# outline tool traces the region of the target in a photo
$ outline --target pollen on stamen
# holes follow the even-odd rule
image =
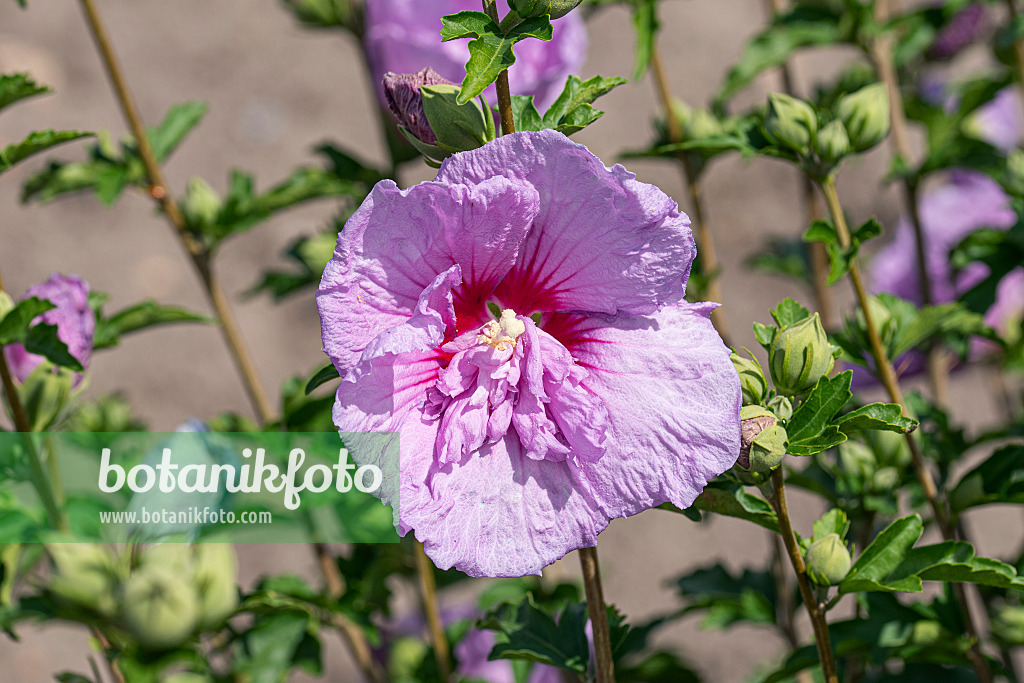
[[[505,351],[514,346],[519,337],[525,333],[526,327],[524,323],[517,318],[514,309],[504,309],[501,313],[499,321],[492,320],[484,325],[477,337],[477,343],[486,344],[499,351]]]

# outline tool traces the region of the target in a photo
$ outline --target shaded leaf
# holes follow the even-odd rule
[[[14,73],[12,74],[0,74],[0,110],[22,99],[50,92],[50,88],[35,83],[28,73]]]
[[[341,377],[336,367],[332,363],[326,365],[318,370],[311,378],[306,385],[305,390],[307,396],[320,386],[337,378]]]
[[[903,416],[901,406],[894,404],[872,403],[845,414],[835,419],[833,423],[845,433],[862,430],[878,430],[905,433],[913,431],[917,426],[917,421]]]
[[[9,169],[19,162],[33,155],[67,142],[92,135],[92,133],[77,131],[59,131],[47,130],[33,132],[21,142],[9,145],[0,150],[0,174]]]
[[[94,349],[100,349],[115,346],[119,343],[121,336],[153,327],[169,324],[186,322],[210,324],[215,322],[213,318],[179,307],[162,305],[153,300],[148,300],[121,310],[109,317],[98,316],[94,340]]]

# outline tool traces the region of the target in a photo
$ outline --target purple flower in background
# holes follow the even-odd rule
[[[1020,145],[1024,124],[1024,107],[1019,89],[1014,85],[1002,89],[992,100],[978,109],[973,118],[972,125],[977,136],[1004,152],[1008,152]]]
[[[381,101],[386,102],[379,85],[386,72],[413,73],[429,67],[448,80],[461,83],[465,75],[465,66],[469,55],[466,41],[440,42],[441,16],[465,10],[482,10],[479,0],[367,0],[365,43],[374,81],[380,93]],[[550,104],[561,90],[567,76],[578,71],[584,61],[587,39],[584,25],[577,13],[572,13],[555,22],[554,38],[550,41],[526,40],[515,46],[516,64],[509,72],[512,94],[534,95],[540,108]],[[493,85],[486,92],[491,104],[495,102]]]
[[[986,28],[987,18],[984,5],[980,2],[971,2],[957,12],[943,28],[939,31],[927,52],[928,57],[935,60],[947,60],[951,59],[977,39]]]
[[[333,417],[356,461],[379,462],[385,450],[378,432],[400,433],[401,480],[383,482],[382,501],[395,504],[399,532],[414,531],[438,567],[457,568],[473,576],[533,575],[571,550],[591,546],[611,519],[632,515],[666,502],[687,508],[709,480],[733,465],[739,452],[740,386],[728,352],[708,318],[716,304],[687,304],[682,298],[695,251],[688,219],[668,196],[617,165],[609,169],[584,147],[551,130],[510,134],[475,150],[454,155],[443,164],[436,179],[401,191],[390,179],[380,182],[345,226],[317,293],[325,351],[342,374]]]
[[[488,683],[516,683],[512,663],[508,660],[489,660],[488,657],[496,642],[496,633],[489,630],[471,629],[452,650],[458,664],[455,674],[461,679],[486,681]],[[531,668],[527,683],[564,683],[560,668],[536,663]]]
[[[49,301],[56,306],[35,319],[33,325],[40,322],[58,326],[57,337],[67,345],[69,351],[84,367],[88,366],[92,350],[96,321],[95,315],[88,302],[90,289],[88,284],[76,276],[64,275],[55,273],[46,281],[30,288],[22,298],[36,297]],[[23,382],[45,359],[41,356],[27,352],[22,345],[10,345],[3,349],[12,374],[18,382]],[[76,385],[81,382],[81,375],[77,375]]]

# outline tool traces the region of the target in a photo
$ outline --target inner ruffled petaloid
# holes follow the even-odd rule
[[[610,426],[606,407],[581,384],[588,372],[575,363],[570,353],[562,344],[539,328],[532,318],[519,315],[512,309],[504,309],[499,319],[466,331],[439,348],[452,358],[439,372],[436,384],[428,389],[424,414],[430,419],[441,421],[434,450],[439,465],[458,462],[487,444],[499,441],[511,431],[517,436],[527,457],[537,460],[563,461],[569,458],[576,467],[601,457]]]

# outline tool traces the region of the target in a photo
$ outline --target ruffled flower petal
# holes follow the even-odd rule
[[[618,165],[608,170],[587,148],[552,130],[506,135],[478,150],[455,155],[443,163],[437,178],[439,182],[481,183],[498,174],[538,189],[542,205],[513,269],[495,292],[504,305],[526,315],[538,311],[583,311],[610,314],[647,315],[664,306],[682,300],[695,251],[689,220],[669,197],[655,187],[636,181],[634,175]]]

